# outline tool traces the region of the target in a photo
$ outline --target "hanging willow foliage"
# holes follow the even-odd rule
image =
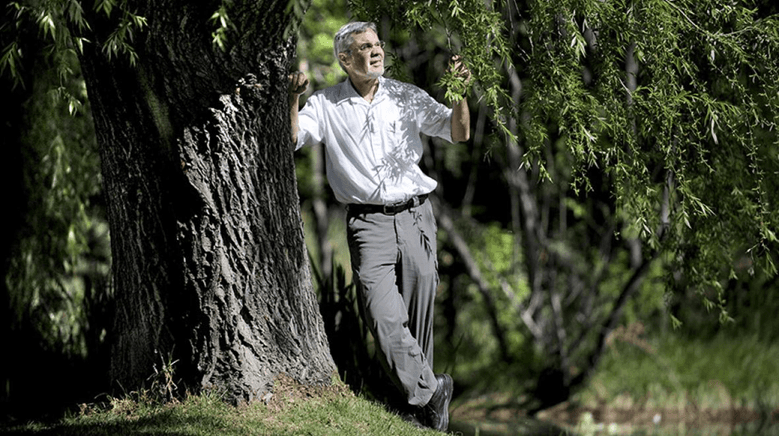
[[[779,24],[775,7],[765,1],[682,0],[608,1],[596,0],[534,1],[430,0],[425,2],[353,0],[350,5],[358,18],[378,21],[389,16],[391,25],[423,37],[434,28],[446,32],[449,49],[462,55],[477,81],[474,94],[492,110],[495,125],[503,132],[504,141],[519,141],[525,150],[523,165],[538,165],[543,177],[553,177],[545,171],[545,159],[552,140],[562,139],[573,160],[573,189],[585,192],[592,189],[586,173],[597,170],[608,176],[617,211],[628,226],[625,231],[642,237],[651,251],[667,253],[671,271],[684,271],[691,282],[716,291],[723,279],[737,274],[736,259],[746,256],[749,274],[757,267],[771,275],[776,274],[779,176],[779,140],[776,133],[779,96]],[[518,102],[509,98],[507,73],[518,70],[522,91]],[[464,85],[447,74],[440,82],[449,95],[462,95]],[[513,118],[521,123],[515,133],[507,130],[506,120]]]
[[[350,0],[350,8],[356,18],[380,21],[387,16],[392,27],[422,38],[434,28],[446,34],[446,50],[462,55],[476,80],[472,89],[448,73],[439,82],[452,100],[467,92],[490,108],[496,131],[507,141],[518,141],[524,149],[524,165],[536,165],[546,179],[544,160],[551,141],[561,138],[573,160],[574,188],[585,192],[591,188],[586,174],[594,170],[607,174],[617,209],[634,234],[641,235],[652,251],[668,253],[668,259],[697,283],[717,288],[724,274],[736,275],[735,259],[747,256],[750,273],[756,266],[770,274],[776,274],[778,213],[779,143],[776,132],[779,100],[779,23],[776,6],[767,0],[563,0],[559,1],[479,0]],[[66,28],[89,26],[82,17],[82,7],[92,7],[117,21],[115,36],[103,49],[109,55],[134,59],[133,40],[149,23],[134,13],[132,0],[102,0],[88,6],[76,0],[44,1],[13,1],[5,12],[15,16],[16,23],[35,22],[42,36],[52,43],[54,57],[92,42],[69,38]],[[230,44],[227,1],[213,15],[215,46]],[[2,48],[0,66],[5,74],[16,74],[22,54],[14,38]],[[508,72],[519,71],[523,89],[517,102],[508,94]],[[309,2],[290,0],[287,13],[302,14]],[[520,129],[508,129],[509,119],[519,123]],[[14,32],[14,26],[5,26],[4,32]],[[71,99],[72,111],[80,104]]]

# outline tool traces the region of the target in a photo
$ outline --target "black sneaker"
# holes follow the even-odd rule
[[[444,432],[447,430],[449,422],[449,414],[448,407],[452,398],[453,388],[453,379],[447,374],[437,374],[436,378],[438,382],[438,386],[428,403],[420,408],[416,415],[421,423],[430,428]]]
[[[406,413],[400,413],[399,416],[405,421],[409,423],[415,427],[419,429],[427,429],[428,427],[419,420],[417,414],[408,412]]]

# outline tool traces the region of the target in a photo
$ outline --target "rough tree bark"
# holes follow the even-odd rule
[[[212,45],[209,18],[223,3],[217,1],[195,2],[167,0],[152,2],[129,2],[138,14],[147,18],[149,27],[132,42],[139,56],[135,66],[128,65],[128,58],[109,59],[100,47],[118,23],[97,15],[90,18],[89,44],[80,58],[93,109],[99,143],[111,231],[117,306],[110,374],[126,391],[139,387],[164,362],[173,361],[179,386],[194,391],[213,386],[234,402],[251,400],[270,390],[275,377],[283,373],[303,383],[328,382],[335,371],[313,291],[303,236],[292,155],[289,146],[286,76],[294,49],[294,39],[282,37],[294,17],[285,13],[286,1],[232,1],[229,12],[232,22],[229,49],[222,51]]]

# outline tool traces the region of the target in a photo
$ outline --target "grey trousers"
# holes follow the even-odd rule
[[[406,395],[409,405],[425,405],[438,387],[433,370],[433,332],[434,300],[438,283],[436,240],[436,225],[430,201],[394,215],[386,215],[382,213],[358,213],[350,210],[347,216],[347,234],[354,277],[358,287],[358,295],[365,319],[390,370],[391,376]]]

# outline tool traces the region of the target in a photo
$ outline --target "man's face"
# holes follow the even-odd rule
[[[351,35],[354,41],[350,47],[350,53],[341,53],[341,60],[348,75],[357,79],[365,79],[367,78],[374,79],[384,74],[384,50],[379,44],[379,39],[375,32],[369,29],[361,33]]]

